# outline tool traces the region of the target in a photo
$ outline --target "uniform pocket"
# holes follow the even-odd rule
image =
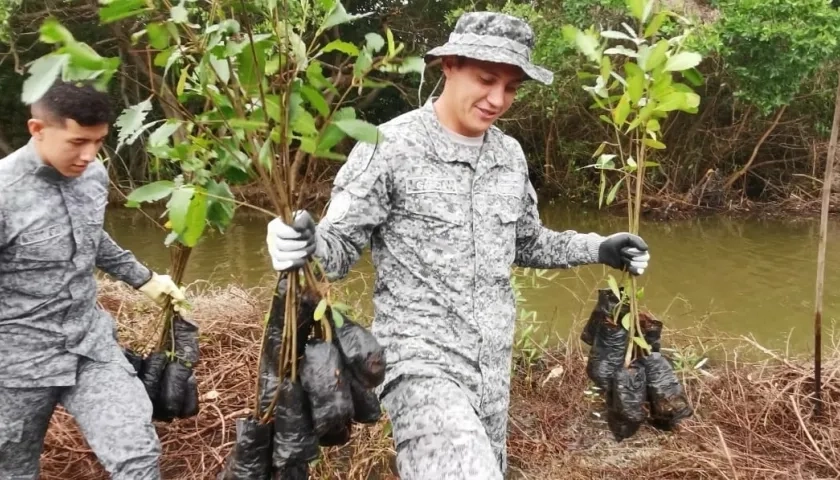
[[[70,225],[58,223],[46,227],[25,231],[18,236],[18,241],[11,246],[15,260],[40,263],[69,261],[72,256],[72,242]]]
[[[453,178],[436,176],[428,176],[424,177],[414,177],[406,179],[404,209],[412,216],[434,220],[454,225],[462,225],[467,222],[469,211],[469,204],[468,193],[461,188],[461,184]]]

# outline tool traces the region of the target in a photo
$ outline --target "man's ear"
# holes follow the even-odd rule
[[[36,118],[30,118],[27,123],[28,130],[31,136],[37,140],[41,140],[41,136],[46,125],[44,121]]]

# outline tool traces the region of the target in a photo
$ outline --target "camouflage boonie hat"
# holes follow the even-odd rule
[[[434,57],[452,55],[466,57],[479,60],[514,65],[520,67],[528,77],[547,85],[553,82],[553,73],[545,68],[532,64],[530,59],[534,41],[533,31],[526,22],[516,17],[494,12],[470,12],[462,15],[458,20],[454,29],[445,45],[430,50],[425,56],[427,62]]]

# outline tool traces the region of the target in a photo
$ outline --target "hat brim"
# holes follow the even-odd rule
[[[453,44],[448,44],[434,48],[425,54],[425,59],[427,63],[433,60],[437,57],[448,56],[460,56],[483,61],[513,65],[522,69],[526,76],[543,84],[550,85],[553,81],[553,73],[549,70],[533,64],[526,60],[521,56],[502,48],[487,47],[481,46],[469,46]]]

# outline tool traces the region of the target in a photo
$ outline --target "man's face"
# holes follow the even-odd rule
[[[58,121],[46,121],[39,119],[31,119],[28,124],[30,132],[36,142],[38,152],[44,161],[66,177],[78,177],[82,174],[90,163],[94,161],[109,131],[108,124],[85,127],[70,119],[65,120],[63,125]]]
[[[446,77],[447,109],[453,114],[458,133],[468,136],[480,136],[502,115],[509,109],[513,102],[518,89],[525,78],[521,68],[511,65],[467,59],[463,59],[459,65],[455,58],[447,58],[443,63],[443,71]]]

